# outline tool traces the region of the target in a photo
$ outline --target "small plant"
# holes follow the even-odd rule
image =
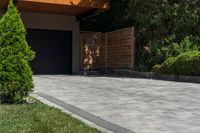
[[[14,5],[12,0],[10,0],[7,11],[0,21],[0,99],[1,102],[11,103],[15,103],[20,102],[31,92],[33,87],[32,72],[29,63],[34,57],[34,53],[30,48],[27,43],[26,38],[26,30],[24,26],[16,8]]]

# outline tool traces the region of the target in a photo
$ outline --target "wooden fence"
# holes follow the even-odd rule
[[[110,32],[103,33],[85,32],[81,32],[80,39],[80,52],[81,50],[80,57],[80,67],[82,70],[99,69],[133,69],[135,65],[135,40],[134,29],[132,26],[131,28],[127,28],[114,31]]]

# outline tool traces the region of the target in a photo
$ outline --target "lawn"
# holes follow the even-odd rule
[[[97,130],[89,127],[80,121],[71,117],[71,116],[64,113],[59,110],[52,107],[50,107],[39,102],[35,102],[35,103],[28,104],[14,105],[0,105],[0,133],[99,133],[101,132]]]

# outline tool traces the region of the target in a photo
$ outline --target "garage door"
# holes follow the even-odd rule
[[[34,60],[31,62],[31,66],[33,70],[34,74],[71,74],[72,58],[72,34],[71,32],[61,31],[39,30],[34,30],[30,29],[26,31],[28,32],[27,36],[27,40],[32,49],[36,52],[36,56]]]

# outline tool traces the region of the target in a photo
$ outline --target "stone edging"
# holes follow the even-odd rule
[[[102,127],[104,131],[103,132],[106,130],[106,132],[119,133],[136,133],[134,132],[122,127],[110,122],[105,120],[101,118],[91,114],[78,108],[74,106],[64,102],[56,98],[46,94],[42,93],[34,93],[33,96],[39,100],[40,100],[37,96],[41,97],[53,103],[58,106],[63,108],[68,111],[78,116],[79,118],[77,119],[82,118],[79,120],[84,120],[83,122],[85,122],[85,120],[86,120],[95,125],[99,126],[101,127],[96,129],[102,129]]]
[[[100,74],[104,74],[105,76],[105,74],[115,76],[121,76],[137,78],[141,78],[154,79],[167,80],[172,81],[185,82],[200,83],[200,76],[185,76],[179,75],[181,76],[170,74],[159,74],[152,72],[142,72],[127,70],[115,69],[117,70],[102,70],[101,69]]]

